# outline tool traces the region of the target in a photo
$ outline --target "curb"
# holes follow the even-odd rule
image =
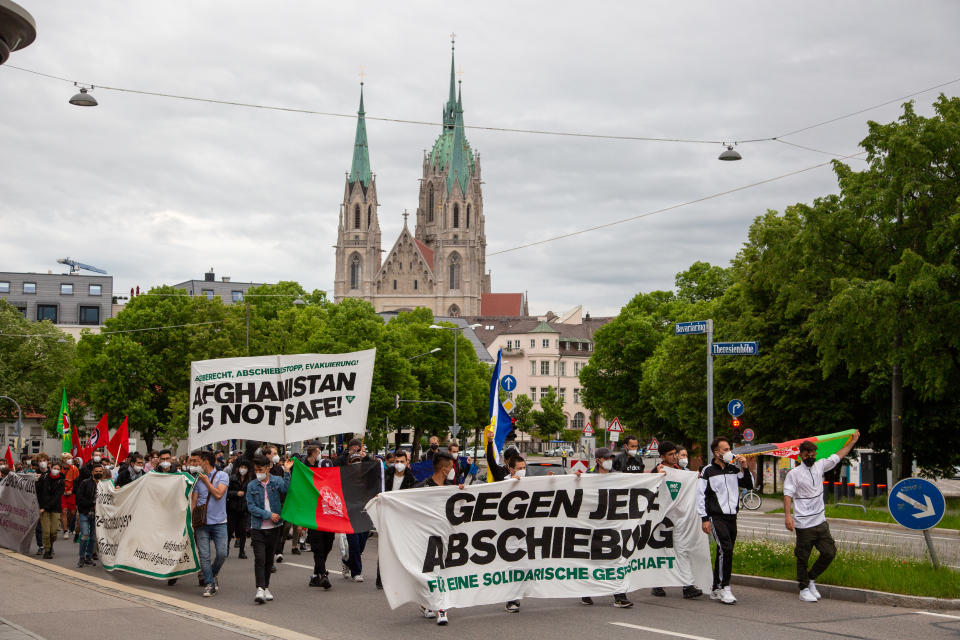
[[[921,609],[960,610],[960,599],[945,599],[898,594],[872,590],[821,584],[817,584],[817,589],[824,598],[859,603]],[[785,592],[798,593],[798,586],[796,580],[789,580],[739,574],[732,574],[731,582],[738,585]]]
[[[828,522],[849,525],[856,525],[870,528],[887,529],[905,531],[909,530],[895,523],[888,523],[882,522],[831,517],[826,519]],[[941,528],[936,527],[930,530],[932,534],[940,535],[943,534],[960,536],[960,529]],[[783,513],[752,512],[752,515],[759,516],[768,516],[772,519],[776,518],[782,520]],[[747,515],[743,511],[740,515]]]

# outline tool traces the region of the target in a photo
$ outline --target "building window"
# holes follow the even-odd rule
[[[0,281],[0,293],[10,293],[10,282],[8,281]]]
[[[536,343],[535,339],[531,339],[530,342],[530,347],[533,348],[535,347]]]
[[[537,392],[536,387],[531,387],[530,390],[530,397],[533,402],[537,402]]]
[[[21,313],[24,317],[25,319],[27,316],[27,306],[17,305],[17,311]]]
[[[395,278],[393,281],[393,290],[397,291],[397,281]]]
[[[448,315],[452,317],[460,317],[461,313],[460,309],[457,305],[452,305],[449,309],[448,311]]]
[[[418,290],[418,280],[415,279],[413,283],[413,286],[414,290]]]
[[[88,291],[90,296],[100,296],[102,291],[102,285],[98,284],[90,284]]]
[[[542,339],[542,347],[545,348],[550,348],[550,339]]]
[[[592,352],[593,350],[593,343],[588,343],[588,351]]]
[[[370,228],[371,224],[372,214],[372,205],[368,205],[367,216],[367,228]]]
[[[585,425],[585,415],[581,412],[577,412],[572,419],[571,428],[582,431]]]
[[[350,271],[350,290],[360,289],[361,284],[362,268],[360,256],[354,254],[351,260]]]
[[[459,206],[455,203],[453,206],[453,228],[459,228]]]
[[[549,391],[549,387],[541,387],[540,389],[540,393],[541,401],[548,395]]]
[[[243,301],[243,292],[239,290],[233,290],[231,293],[231,299],[233,303],[238,303]]]
[[[36,282],[23,282],[23,294],[36,294]]]
[[[576,404],[580,404],[580,389],[578,388],[574,388],[573,391],[573,402]]]
[[[428,222],[433,222],[434,220],[435,203],[434,192],[434,188],[432,184],[429,186],[428,199],[428,205],[427,210]]]
[[[579,377],[581,371],[584,363],[576,362],[574,364],[574,375],[578,377]]]
[[[558,366],[559,370],[558,375],[562,377],[566,377],[566,362],[560,361],[558,361]]]
[[[460,257],[456,252],[450,255],[449,276],[449,288],[452,290],[460,289],[460,280],[461,270]]]
[[[361,229],[361,211],[359,205],[355,205],[354,210],[354,229]]]
[[[214,291],[211,289],[202,289],[201,294],[207,298],[207,299],[212,301],[214,297]]]
[[[468,229],[470,228],[471,216],[471,206],[472,205],[468,204],[466,210],[466,228]]]
[[[561,402],[561,403],[565,403],[566,393],[566,388],[562,387],[559,390],[559,398]]]
[[[536,361],[530,361],[531,369],[531,376],[535,376],[537,373],[536,365]]]
[[[550,361],[540,361],[540,371],[541,375],[548,376],[550,375]]]
[[[73,295],[73,284],[62,283],[60,286],[60,295]]]
[[[80,306],[79,313],[79,324],[86,325],[100,325],[100,306]]]
[[[58,310],[56,305],[48,305],[38,304],[36,312],[38,321],[48,320],[55,324],[57,323],[58,317]]]

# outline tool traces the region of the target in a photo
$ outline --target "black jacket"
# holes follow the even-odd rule
[[[57,478],[53,478],[48,472],[43,474],[36,482],[36,491],[39,508],[49,512],[61,512],[61,501],[64,491],[64,478],[62,472]]]
[[[613,460],[613,470],[628,473],[640,473],[644,472],[644,465],[640,456],[631,456],[624,450],[615,456]]]
[[[703,521],[707,521],[711,518],[735,519],[739,508],[739,488],[749,489],[753,488],[752,474],[747,470],[742,470],[734,464],[727,464],[722,467],[714,462],[702,468],[700,475],[697,500],[697,512]]]
[[[248,513],[246,499],[246,487],[250,480],[249,473],[245,477],[235,473],[230,476],[227,494],[227,500],[226,507],[228,511],[240,514]],[[244,496],[237,495],[240,491],[244,492]]]
[[[431,487],[441,486],[436,483],[432,475],[420,483],[416,484],[414,488]],[[444,485],[455,485],[455,481],[445,480]]]
[[[405,470],[404,475],[399,488],[401,490],[410,488],[416,485],[417,483],[414,472],[408,466]],[[393,486],[393,480],[395,473],[394,466],[392,464],[386,468],[385,475],[385,491],[391,491]]]
[[[137,474],[134,472],[131,465],[125,464],[118,472],[116,484],[117,487],[122,487],[132,482],[142,476],[144,472]]]
[[[89,515],[95,511],[95,507],[97,488],[97,481],[92,477],[79,482],[79,487],[75,490],[77,510],[79,514]]]
[[[488,468],[490,471],[494,481],[501,481],[511,476],[507,467],[499,465],[496,460],[494,453],[493,444],[492,440],[488,440],[486,451],[486,457]]]

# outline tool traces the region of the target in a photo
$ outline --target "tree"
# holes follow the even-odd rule
[[[549,440],[555,437],[565,427],[567,422],[563,411],[563,407],[554,387],[550,386],[547,391],[540,399],[540,409],[535,409],[530,412],[530,416],[536,425],[537,435],[543,440]]]
[[[513,410],[513,418],[515,418],[514,429],[529,433],[533,431],[535,424],[534,420],[531,414],[534,403],[530,397],[525,394],[519,394],[514,399],[515,407]]]

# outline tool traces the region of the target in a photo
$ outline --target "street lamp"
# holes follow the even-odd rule
[[[19,404],[11,397],[0,394],[0,398],[9,400],[16,406],[18,415],[14,430],[14,435],[17,440],[17,455],[20,456],[22,451],[21,452],[20,441],[23,427],[22,418],[22,410]],[[4,441],[7,441],[6,425],[4,427]]]
[[[412,356],[407,358],[407,359],[411,361],[424,356],[441,351],[441,347],[436,347],[427,352]]]
[[[449,330],[454,331],[454,363],[453,400],[453,424],[450,430],[453,437],[456,438],[460,430],[460,426],[457,419],[457,345],[459,332],[468,329],[475,329],[481,326],[480,324],[473,324],[462,327],[447,327],[433,324],[428,327],[432,329]]]
[[[76,106],[90,107],[99,105],[97,101],[92,94],[88,93],[88,88],[80,86],[80,91],[69,99],[69,103]],[[90,90],[94,89],[91,85]]]
[[[726,149],[718,156],[718,159],[722,161],[738,161],[742,159],[742,157],[740,153],[734,149],[734,145],[726,145]]]

